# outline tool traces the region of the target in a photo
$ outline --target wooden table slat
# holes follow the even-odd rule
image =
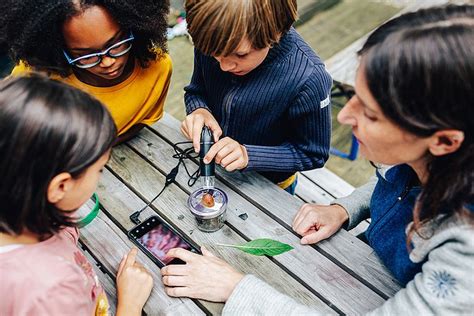
[[[334,198],[344,197],[352,193],[354,187],[324,167],[319,169],[316,169],[302,172],[302,174],[312,182],[321,188],[331,196]]]
[[[315,247],[364,280],[384,297],[390,297],[400,289],[399,285],[393,278],[370,247],[344,230],[340,231],[327,240],[318,243]],[[219,177],[233,190],[240,193],[246,200],[251,201],[261,209],[268,210],[282,223],[290,227],[294,216],[301,205],[301,202],[287,194],[283,194],[281,189],[267,180],[255,173],[245,173],[236,172],[232,173],[220,172]],[[179,121],[166,114],[158,123],[152,126],[159,135],[172,142],[184,141],[184,139],[179,130]],[[146,130],[130,143],[141,142],[140,147],[147,143],[141,139],[151,133]]]
[[[95,256],[108,271],[115,274],[123,255],[127,253],[133,246],[126,236],[104,213],[100,212],[92,223],[81,229],[81,241],[93,252]],[[139,262],[143,264],[148,270],[153,271],[154,287],[150,296],[144,307],[144,311],[149,315],[164,314],[183,314],[204,315],[204,313],[192,300],[188,299],[170,298],[164,291],[159,270],[153,262],[147,257],[143,253],[139,253],[137,257]],[[79,210],[84,214],[90,210],[90,205],[86,204]]]
[[[101,263],[97,262],[91,255],[88,251],[83,249],[79,247],[81,251],[90,262],[103,288],[106,293],[109,304],[109,310],[111,315],[115,315],[116,311],[117,300],[116,285],[114,280],[112,280],[110,276],[99,269],[98,265],[101,265]]]
[[[295,191],[295,195],[302,199],[306,203],[316,203],[320,204],[327,205],[334,199],[333,196],[328,193],[306,177],[304,174],[300,173],[298,176],[298,183]]]
[[[153,204],[163,218],[177,226],[179,230],[199,245],[206,245],[218,253],[220,257],[232,263],[234,267],[244,272],[256,275],[267,281],[283,292],[308,305],[331,314],[331,309],[314,294],[294,279],[285,271],[280,268],[271,260],[265,257],[255,257],[232,249],[212,247],[217,243],[230,244],[241,244],[246,241],[227,226],[215,233],[205,233],[198,230],[196,226],[195,221],[186,204],[188,194],[172,183]],[[120,147],[115,150],[109,163],[109,167],[130,187],[137,191],[140,195],[149,200],[156,194],[165,181],[165,177],[150,165],[143,164],[145,161],[127,147]],[[130,193],[125,194],[123,184],[106,172],[104,172],[98,191],[101,195],[108,193],[102,202],[110,213],[119,221],[125,225],[129,225],[129,214],[140,207],[139,203],[135,206],[131,204]],[[147,209],[142,216],[142,220],[153,214],[153,210]],[[141,172],[147,175],[146,179],[137,175]],[[113,186],[115,192],[112,197],[109,192]],[[108,191],[102,193],[104,187]],[[125,208],[128,212],[122,212]]]
[[[224,184],[217,180],[216,186],[227,192],[229,196],[228,222],[249,239],[253,239],[265,237],[277,239],[290,244],[297,249],[281,256],[277,256],[274,260],[278,261],[307,284],[322,294],[326,299],[345,312],[357,312],[362,310],[366,311],[382,303],[383,299],[352,276],[310,246],[302,246],[299,242],[299,238],[286,229],[248,201]],[[128,144],[152,162],[159,165],[162,172],[167,173],[174,167],[176,161],[169,159],[173,152],[172,147],[160,138],[149,131],[146,130]],[[132,163],[128,154],[123,156],[125,150],[117,148],[121,151],[119,160],[123,160],[122,165],[114,168],[121,171],[131,168]],[[188,176],[181,169],[176,180],[188,194],[195,189],[187,187]],[[145,170],[146,166],[142,166],[133,172],[127,171],[127,183],[133,178],[141,179],[135,173],[140,171],[148,175],[152,173],[152,170]],[[249,217],[245,222],[237,216],[245,212]],[[140,183],[133,183],[133,188],[138,189]],[[141,185],[146,191],[147,185]],[[195,164],[193,168],[198,168]]]

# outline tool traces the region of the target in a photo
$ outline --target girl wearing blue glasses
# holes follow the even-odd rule
[[[0,43],[9,48],[10,55],[17,64],[12,73],[18,75],[34,71],[42,71],[54,78],[92,94],[108,107],[117,126],[120,141],[125,141],[134,135],[142,128],[155,122],[162,117],[165,99],[169,87],[172,68],[166,45],[167,15],[169,8],[169,1],[142,0],[138,6],[135,1],[109,1],[81,0],[41,0],[13,1],[7,0],[0,3]]]

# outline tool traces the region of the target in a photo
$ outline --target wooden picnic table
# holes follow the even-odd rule
[[[187,175],[182,165],[176,179],[151,206],[142,213],[141,220],[157,214],[197,244],[206,246],[237,269],[257,276],[296,300],[329,314],[359,314],[375,309],[401,288],[381,263],[370,247],[345,230],[340,231],[330,239],[311,246],[300,245],[299,237],[291,228],[292,219],[301,205],[308,199],[315,202],[326,204],[333,198],[351,191],[352,187],[325,169],[307,172],[299,177],[306,188],[309,181],[314,189],[305,191],[298,196],[292,196],[256,173],[227,172],[217,167],[216,186],[225,191],[229,198],[226,225],[215,233],[205,233],[198,230],[193,216],[187,208],[187,197],[199,186],[189,187]],[[97,189],[101,207],[98,217],[81,231],[80,243],[87,256],[97,264],[96,270],[108,295],[114,311],[116,298],[115,281],[116,270],[122,257],[133,245],[125,233],[134,226],[129,219],[129,215],[146,205],[164,185],[166,176],[178,161],[171,157],[174,153],[173,144],[185,140],[179,130],[179,121],[166,114],[162,119],[150,128],[146,128],[136,137],[125,144],[115,147]],[[138,259],[152,272],[155,283],[153,291],[144,309],[145,314],[220,314],[224,305],[185,298],[170,298],[164,292],[159,268],[143,253],[139,253]],[[229,248],[216,247],[215,244],[240,244],[257,238],[272,238],[291,245],[295,249],[275,257],[257,257]],[[185,161],[190,170],[197,170],[198,164],[194,161]],[[81,208],[80,212],[85,213],[93,206],[92,201]]]

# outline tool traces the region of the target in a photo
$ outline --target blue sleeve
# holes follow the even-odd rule
[[[186,110],[186,113],[189,114],[195,110],[199,108],[204,108],[210,111],[207,105],[206,98],[207,100],[204,84],[202,67],[201,63],[202,58],[202,54],[198,50],[194,49],[194,66],[193,73],[190,84],[184,88],[185,94],[184,98]]]
[[[322,167],[328,158],[329,154],[331,127],[330,94],[332,83],[331,78],[322,65],[316,67],[311,75],[306,81],[290,105],[288,114],[289,118],[289,125],[281,128],[288,128],[291,132],[289,141],[276,146],[268,146],[244,145],[247,149],[249,160],[246,170],[264,171],[290,172],[314,169]]]

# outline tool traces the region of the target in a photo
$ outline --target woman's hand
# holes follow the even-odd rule
[[[236,170],[244,169],[248,164],[248,156],[247,151],[245,147],[229,137],[225,137],[217,142],[210,148],[208,152],[204,158],[204,162],[208,163],[215,158],[215,163],[219,164],[229,172]]]
[[[180,248],[171,249],[167,254],[167,256],[181,259],[187,263],[184,265],[168,265],[161,269],[162,277],[166,292],[169,296],[178,297],[186,297],[202,299],[218,302],[225,302],[244,275],[234,269],[223,260],[215,256],[205,248],[201,246],[202,256]]]
[[[150,274],[140,263],[136,262],[137,249],[133,248],[122,260],[118,269],[116,280],[117,284],[117,292],[118,298],[117,315],[141,315],[143,307],[149,296],[153,287],[153,280]]]
[[[200,142],[201,132],[204,126],[207,126],[211,131],[214,137],[214,141],[217,142],[222,134],[222,130],[218,123],[211,113],[207,109],[199,108],[194,111],[190,114],[186,116],[185,120],[181,123],[181,132],[189,139],[193,141],[193,146],[196,153],[198,153],[200,149]]]
[[[300,209],[294,218],[292,226],[293,230],[302,236],[301,243],[304,244],[313,244],[318,242],[331,236],[338,231],[348,218],[348,212],[341,206],[336,204],[334,205],[326,206],[314,204],[304,204]]]

